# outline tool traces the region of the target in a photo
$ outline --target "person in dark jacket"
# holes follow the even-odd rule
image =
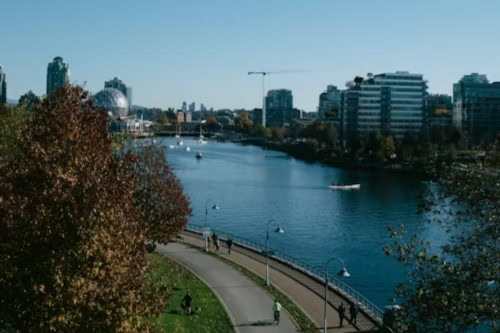
[[[357,322],[357,318],[358,308],[356,303],[352,303],[349,310],[350,314],[350,319],[353,324],[356,324]]]
[[[184,297],[181,305],[184,310],[184,313],[186,313],[189,315],[191,314],[192,298],[192,297],[189,291],[188,291]]]
[[[345,316],[345,310],[346,310],[343,303],[342,301],[338,309],[338,310],[340,321],[339,327],[343,327],[343,323]]]
[[[228,249],[228,254],[232,253],[231,252],[231,248],[233,244],[232,238],[228,238],[226,242]]]

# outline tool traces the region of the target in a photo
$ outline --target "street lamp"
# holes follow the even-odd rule
[[[218,205],[216,204],[214,200],[209,198],[210,199],[207,199],[205,206],[205,232],[207,232],[209,231],[208,226],[208,204],[211,200],[213,203],[212,209],[215,210],[216,210],[220,209]],[[205,249],[207,253],[208,251],[208,239],[209,235],[206,235],[205,238]]]
[[[269,253],[269,224],[274,221],[276,221],[274,219],[270,219],[267,223],[266,230],[266,283],[268,287],[269,285],[269,267],[268,263]],[[275,231],[277,233],[284,233],[284,230],[279,226],[278,226]]]
[[[339,260],[342,264],[342,269],[336,274],[342,277],[350,277],[350,275],[347,271],[345,267],[344,261],[341,258],[337,257],[331,257],[327,262],[325,266],[325,285],[324,306],[324,333],[328,332],[327,331],[327,302],[328,282],[328,265],[331,261],[335,259]]]

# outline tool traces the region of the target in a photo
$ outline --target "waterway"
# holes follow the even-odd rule
[[[411,233],[415,232],[436,244],[442,242],[443,232],[436,226],[425,223],[424,216],[417,214],[418,197],[427,185],[417,177],[340,169],[294,159],[281,152],[265,150],[259,147],[209,141],[205,145],[196,144],[194,140],[183,138],[184,145],[178,147],[174,138],[157,138],[158,143],[177,147],[168,150],[167,157],[190,199],[193,214],[188,221],[197,224],[205,225],[205,204],[210,198],[220,206],[219,210],[209,210],[207,223],[211,226],[265,244],[266,222],[272,218],[276,221],[270,224],[275,228],[279,225],[286,231],[282,234],[270,233],[271,247],[315,265],[323,267],[328,258],[335,256],[343,258],[351,277],[343,280],[380,307],[388,305],[388,299],[394,295],[396,285],[405,278],[402,266],[382,251],[383,246],[392,242],[387,231],[387,226],[395,227],[403,223]],[[331,191],[327,186],[333,181],[343,183],[361,183],[361,189],[356,191]],[[339,269],[339,263],[331,262],[331,273]],[[203,158],[197,159],[194,154],[199,151],[203,153]],[[184,151],[189,144],[191,152]]]

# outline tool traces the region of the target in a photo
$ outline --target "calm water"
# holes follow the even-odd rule
[[[315,265],[323,266],[330,256],[338,256],[344,259],[351,277],[343,280],[367,297],[382,308],[394,293],[395,287],[404,277],[402,267],[393,259],[383,254],[382,247],[391,242],[386,227],[404,223],[411,232],[417,232],[426,239],[439,242],[443,232],[425,223],[423,216],[416,214],[417,196],[427,186],[416,177],[346,170],[308,163],[288,157],[284,153],[266,150],[252,146],[211,142],[205,145],[198,145],[193,140],[184,138],[184,146],[168,151],[168,158],[190,199],[193,212],[190,223],[205,224],[205,203],[208,198],[215,200],[221,209],[209,211],[208,222],[210,226],[265,244],[266,222],[273,217],[285,230],[284,234],[271,233],[270,242],[272,247]],[[357,191],[331,191],[326,187],[331,181],[361,183],[361,189]],[[175,139],[163,138],[158,140],[160,144],[176,144]],[[331,272],[339,270],[338,263],[331,262]],[[197,151],[203,152],[203,158],[199,160],[194,157]],[[191,148],[191,153],[184,150],[188,144]]]

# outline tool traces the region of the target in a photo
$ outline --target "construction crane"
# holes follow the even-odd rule
[[[265,97],[266,99],[265,79],[266,75],[273,74],[297,73],[304,73],[309,71],[299,70],[280,70],[278,71],[252,71],[248,72],[248,75],[262,75],[262,91],[263,97],[262,118],[262,124],[265,129],[266,126],[266,102]]]
[[[265,129],[266,126],[266,109],[265,90],[265,76],[269,74],[272,72],[264,71],[255,72],[251,71],[247,73],[249,74],[247,75],[262,75],[262,92],[263,98],[262,117],[262,124]]]

